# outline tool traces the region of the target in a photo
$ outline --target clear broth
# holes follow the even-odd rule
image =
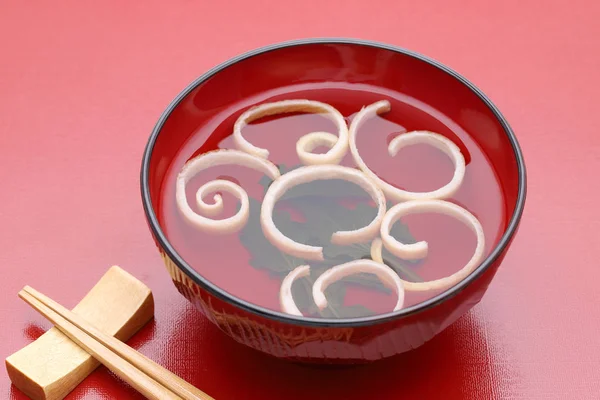
[[[429,191],[441,187],[451,179],[454,167],[450,159],[443,153],[430,146],[417,145],[404,148],[393,158],[387,152],[387,145],[396,135],[413,130],[428,130],[445,135],[459,145],[467,164],[464,181],[457,193],[449,200],[465,208],[479,219],[484,229],[487,255],[506,228],[504,197],[492,166],[474,140],[457,124],[444,115],[419,101],[395,92],[384,92],[380,88],[358,85],[329,83],[289,87],[232,105],[198,130],[182,148],[170,166],[163,187],[159,213],[160,223],[173,247],[198,273],[231,294],[254,304],[279,311],[279,290],[282,279],[295,265],[315,263],[284,256],[263,238],[256,210],[270,181],[259,172],[238,166],[215,167],[202,172],[188,184],[188,201],[193,205],[193,196],[200,185],[215,178],[229,179],[241,185],[251,198],[251,220],[241,232],[229,235],[209,235],[189,225],[180,215],[175,202],[175,179],[185,162],[196,155],[220,148],[235,148],[230,135],[236,119],[248,105],[284,99],[308,99],[326,102],[339,110],[349,120],[362,107],[382,99],[390,100],[391,112],[365,122],[358,136],[357,147],[366,164],[385,181],[409,191]],[[349,246],[348,250],[330,247],[325,238],[336,230],[358,228],[369,223],[376,212],[367,195],[358,186],[342,181],[318,181],[295,187],[276,205],[274,220],[283,233],[303,243],[325,246],[326,263],[316,267],[311,279],[329,265],[369,256],[369,244]],[[468,227],[450,217],[436,214],[420,214],[403,217],[392,232],[399,232],[402,240],[428,240],[429,256],[417,262],[408,262],[384,253],[384,259],[407,281],[438,279],[458,271],[471,258],[475,245],[475,237]],[[395,304],[395,294],[383,287],[374,277],[357,276],[332,285],[327,292],[331,306],[319,313],[309,297],[310,279],[300,279],[294,286],[295,299],[304,314],[316,317],[354,317],[389,312]],[[316,114],[295,114],[264,118],[246,127],[243,134],[249,142],[270,151],[269,159],[285,171],[300,165],[295,148],[296,141],[304,134],[314,131],[337,132],[332,122]],[[436,295],[441,291],[407,292],[404,307],[411,306]],[[235,198],[224,193],[225,210],[221,218],[233,215],[240,206]],[[349,151],[340,165],[355,167]]]

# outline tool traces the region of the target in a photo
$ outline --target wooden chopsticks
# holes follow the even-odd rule
[[[89,324],[85,320],[41,293],[26,285],[19,293],[19,297],[29,304],[55,325],[62,332],[119,377],[128,383],[147,398],[158,400],[178,399],[191,400],[215,400],[179,377],[112,336],[106,335]]]

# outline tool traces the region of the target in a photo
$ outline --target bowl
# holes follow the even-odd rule
[[[526,192],[526,173],[522,154],[515,135],[500,112],[482,92],[462,76],[436,61],[410,51],[384,44],[348,39],[313,39],[282,43],[258,49],[229,60],[200,76],[176,97],[161,116],[152,132],[144,152],[141,173],[141,186],[143,206],[151,232],[171,278],[178,291],[224,332],[240,343],[279,358],[312,363],[362,363],[377,360],[405,352],[420,346],[445,329],[481,300],[501,263],[516,233],[524,207]],[[421,303],[390,313],[351,319],[327,319],[293,316],[252,304],[225,291],[197,272],[177,252],[167,238],[157,216],[166,173],[184,143],[201,127],[212,122],[228,105],[246,102],[262,93],[289,85],[338,82],[364,84],[410,96],[440,111],[467,132],[472,137],[491,163],[504,196],[506,221],[504,231],[500,233],[487,257],[469,276],[456,285]]]

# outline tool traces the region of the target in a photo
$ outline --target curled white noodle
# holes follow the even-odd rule
[[[373,241],[371,245],[370,251],[371,259],[375,261],[384,264],[384,262],[382,254],[382,248],[383,246],[381,238],[377,237]]]
[[[332,134],[324,132],[312,132],[300,138],[296,147],[298,155],[302,163],[306,165],[339,164],[346,153],[348,148],[348,128],[342,114],[336,109],[328,104],[322,102],[300,99],[302,100],[286,100],[261,104],[245,111],[235,122],[233,133],[234,142],[237,148],[249,154],[266,159],[270,156],[268,150],[254,146],[243,137],[242,130],[247,124],[263,117],[286,113],[300,112],[321,114],[335,123],[338,130],[338,135],[335,141],[331,141]],[[310,153],[319,145],[326,145],[331,148],[325,154]]]
[[[409,244],[401,243],[391,236],[390,231],[394,223],[404,216],[411,214],[431,212],[450,216],[465,224],[475,233],[477,242],[474,254],[464,267],[450,276],[426,282],[413,282],[403,281],[405,289],[409,291],[421,291],[445,289],[455,285],[468,276],[480,263],[484,255],[485,239],[483,229],[477,218],[463,208],[453,203],[441,200],[413,200],[395,205],[387,212],[381,225],[381,240],[375,239],[372,244],[371,251],[371,258],[378,262],[382,262],[382,242],[386,249],[396,256],[405,259],[421,259],[427,256],[428,250],[428,245],[425,241]]]
[[[241,202],[240,210],[234,215],[224,219],[216,220],[208,218],[195,212],[188,203],[186,193],[186,186],[189,181],[200,172],[210,167],[229,164],[233,164],[251,168],[264,173],[272,179],[278,178],[280,173],[277,167],[271,162],[240,151],[223,149],[202,154],[188,161],[179,173],[176,182],[176,203],[181,214],[188,222],[202,230],[214,234],[225,234],[237,232],[246,224],[249,216],[249,203],[248,196],[245,190],[235,183],[225,180],[213,180],[201,186],[196,193],[196,201],[199,211],[211,217],[218,215],[223,210],[223,200],[221,194],[213,195],[214,204],[209,204],[204,201],[204,197],[209,193],[220,191],[228,192],[237,198]]]
[[[318,308],[322,310],[327,307],[328,302],[324,292],[329,285],[348,276],[361,273],[370,273],[376,275],[385,286],[393,290],[397,296],[397,302],[393,310],[395,311],[402,308],[404,301],[404,288],[403,283],[395,271],[386,265],[372,260],[364,260],[356,260],[335,266],[321,274],[314,283],[312,292],[314,301]]]
[[[333,134],[325,132],[312,132],[301,137],[296,144],[296,151],[302,164],[307,165],[332,164],[338,164],[341,160],[341,158],[330,163],[321,163],[311,157],[315,156],[320,156],[320,154],[316,154],[310,153],[316,148],[320,146],[324,146],[332,149],[338,140],[337,136]]]
[[[359,129],[365,121],[375,116],[389,111],[391,106],[388,100],[381,100],[361,109],[353,119],[349,131],[349,147],[353,158],[358,167],[381,187],[387,198],[396,201],[423,199],[442,199],[450,197],[457,191],[463,180],[465,172],[465,160],[459,148],[450,140],[439,134],[427,131],[415,131],[402,134],[393,139],[388,146],[388,152],[393,158],[402,147],[422,143],[429,144],[442,151],[451,158],[455,168],[452,180],[441,188],[428,192],[411,192],[400,189],[382,180],[368,167],[360,155],[357,148],[356,139]]]
[[[323,260],[323,248],[299,243],[285,236],[275,225],[273,219],[273,210],[276,202],[292,187],[317,180],[343,179],[358,185],[368,193],[375,202],[378,208],[378,213],[370,224],[362,228],[350,231],[339,231],[334,233],[331,239],[332,243],[340,245],[347,245],[355,243],[363,243],[372,240],[379,232],[379,228],[383,217],[386,211],[386,202],[382,191],[368,178],[362,173],[356,169],[335,165],[316,165],[301,167],[284,174],[270,185],[262,203],[260,219],[262,229],[265,236],[273,245],[283,252],[293,256],[310,260]]]
[[[297,267],[286,276],[283,280],[281,284],[279,298],[281,308],[283,312],[293,315],[302,316],[301,312],[298,308],[293,298],[292,291],[292,285],[296,279],[309,276],[310,272],[310,267],[307,265],[303,265]]]

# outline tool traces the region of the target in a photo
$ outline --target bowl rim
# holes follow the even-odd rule
[[[436,60],[407,49],[379,42],[352,38],[310,38],[281,42],[257,48],[241,54],[217,65],[197,78],[175,97],[161,115],[153,129],[143,154],[140,178],[142,201],[146,218],[154,236],[164,251],[180,270],[203,289],[220,299],[253,314],[272,320],[294,325],[328,328],[337,327],[353,327],[375,325],[402,318],[427,310],[457,295],[478,278],[501,256],[510,244],[517,230],[524,209],[526,194],[526,173],[523,154],[513,131],[500,111],[482,91],[461,75]],[[372,47],[395,52],[425,62],[458,80],[474,93],[491,111],[500,123],[511,144],[517,164],[518,174],[518,189],[516,205],[507,227],[496,246],[478,267],[459,283],[439,294],[421,303],[393,312],[364,317],[339,319],[302,317],[287,314],[260,306],[244,300],[220,288],[194,270],[175,250],[166,237],[160,226],[150,198],[149,175],[149,168],[154,146],[165,122],[180,102],[200,84],[229,66],[255,56],[284,48],[316,44],[340,44]]]

